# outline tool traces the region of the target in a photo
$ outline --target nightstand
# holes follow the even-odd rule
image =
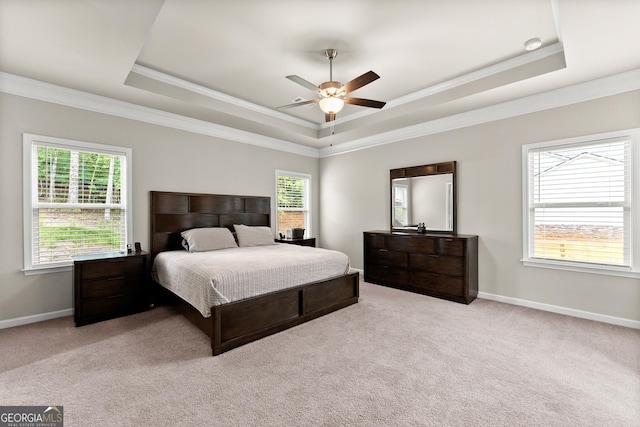
[[[73,257],[74,263],[74,318],[76,326],[80,326],[146,310],[149,306],[148,275],[148,267],[149,257],[145,251],[127,254],[115,253],[83,255]]]
[[[306,246],[315,247],[316,245],[316,238],[308,238],[304,239],[275,239],[275,242],[280,243],[295,244],[293,245]]]

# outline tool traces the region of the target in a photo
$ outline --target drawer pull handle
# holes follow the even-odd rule
[[[119,280],[124,279],[127,277],[125,276],[118,276],[114,277],[111,277],[106,280],[112,281],[113,280]]]
[[[126,295],[124,294],[116,294],[118,295],[113,295],[106,297],[109,299],[111,299],[123,297]]]
[[[441,255],[435,254],[427,254],[428,257],[439,258],[440,256]]]
[[[389,252],[389,250],[387,249],[379,249],[379,252]]]

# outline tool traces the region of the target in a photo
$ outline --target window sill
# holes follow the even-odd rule
[[[43,267],[34,267],[22,269],[23,275],[27,276],[52,273],[57,273],[69,271],[72,271],[73,267],[72,263],[64,264],[54,265]]]
[[[613,276],[633,278],[640,278],[640,272],[623,267],[591,266],[563,263],[565,262],[556,262],[549,260],[540,260],[524,259],[522,261],[523,265],[528,267],[547,268],[552,269],[604,275]]]

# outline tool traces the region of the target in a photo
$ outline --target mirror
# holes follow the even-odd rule
[[[391,186],[391,231],[397,231],[408,230],[415,231],[456,233],[456,161],[395,169],[390,170]],[[424,230],[418,228],[419,223],[424,223]]]

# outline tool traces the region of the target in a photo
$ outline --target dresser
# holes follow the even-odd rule
[[[478,237],[474,235],[463,235],[403,233],[384,231],[366,231],[364,235],[364,280],[369,282],[468,304],[476,298],[478,291]]]
[[[128,254],[114,253],[74,256],[74,319],[76,326],[80,326],[145,310],[149,307],[148,272],[148,255],[145,251]]]

